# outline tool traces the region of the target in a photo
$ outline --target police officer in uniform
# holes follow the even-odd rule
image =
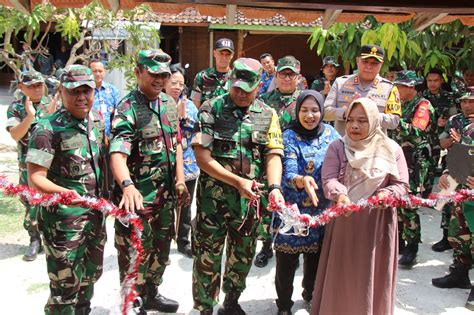
[[[86,194],[101,197],[104,190],[103,173],[105,156],[104,125],[99,113],[91,111],[95,85],[91,69],[81,65],[67,66],[60,80],[60,94],[63,105],[57,112],[38,121],[32,132],[26,159],[29,179],[35,188],[44,193],[52,193],[69,192],[78,197]],[[70,314],[83,315],[91,313],[90,303],[94,290],[94,284],[102,274],[103,252],[106,239],[105,219],[100,211],[74,206],[57,205],[38,208],[38,225],[43,237],[47,264],[47,270],[50,281],[50,295],[44,310],[45,314]]]
[[[269,197],[283,203],[280,184],[282,173],[281,157],[283,153],[283,147],[280,128],[275,110],[256,99],[261,78],[262,66],[256,59],[240,58],[234,62],[231,77],[231,87],[230,92],[204,103],[200,109],[192,142],[198,165],[202,171],[198,181],[197,196],[197,210],[193,242],[194,263],[193,268],[193,291],[194,307],[204,314],[211,314],[219,293],[221,277],[221,263],[225,243],[227,257],[223,279],[223,289],[226,295],[223,305],[217,314],[246,314],[237,302],[245,286],[245,280],[250,269],[255,252],[258,221],[258,189],[262,189],[262,180],[265,172],[267,176]]]
[[[335,129],[343,136],[345,132],[345,112],[349,104],[355,99],[361,97],[369,97],[375,101],[379,109],[381,122],[381,126],[385,131],[388,129],[395,129],[398,125],[401,114],[401,107],[397,88],[388,80],[381,77],[379,73],[384,61],[384,49],[376,45],[364,45],[361,48],[357,63],[358,70],[357,74],[343,76],[336,79],[325,101],[325,113],[324,120],[329,121],[335,121]]]
[[[21,73],[18,82],[18,86],[23,95],[20,99],[13,102],[9,107],[7,111],[7,120],[6,129],[17,143],[19,174],[20,172],[19,184],[24,185],[28,185],[27,173],[25,160],[27,155],[29,137],[31,132],[31,128],[40,118],[45,117],[55,111],[56,101],[52,101],[49,97],[45,96],[45,88],[44,79],[40,73],[34,70],[28,70]],[[23,203],[26,209],[23,225],[30,237],[30,243],[23,258],[26,261],[32,261],[36,259],[38,253],[41,249],[41,238],[38,230],[36,218],[36,207],[29,206],[25,201]]]
[[[235,52],[233,41],[227,38],[221,38],[215,42],[213,54],[215,59],[215,66],[201,71],[197,74],[194,81],[193,90],[190,97],[198,109],[205,101],[217,96],[225,94],[229,91],[229,84],[228,80],[231,72],[230,64]]]
[[[323,58],[323,65],[321,69],[321,76],[315,79],[311,85],[311,89],[319,92],[325,96],[327,96],[330,90],[330,89],[336,78],[339,66],[337,62],[337,58],[331,56],[327,56]]]
[[[114,190],[114,197],[118,206],[138,214],[144,227],[142,242],[144,249],[143,261],[139,268],[137,288],[145,310],[157,310],[163,312],[176,312],[179,306],[178,302],[169,299],[158,293],[158,287],[162,282],[162,277],[169,259],[170,244],[174,234],[174,213],[176,197],[183,203],[189,196],[184,182],[183,155],[178,125],[177,106],[173,98],[162,92],[170,76],[170,65],[171,57],[160,49],[156,50],[141,50],[138,54],[138,63],[134,71],[139,85],[121,100],[116,109],[112,123],[112,138],[110,144],[111,168],[117,184]],[[116,219],[115,226],[115,246],[118,251],[120,278],[123,279],[130,265],[129,249],[132,245],[129,228]]]
[[[430,140],[430,134],[436,126],[434,109],[429,101],[417,95],[416,86],[422,83],[423,79],[417,76],[415,71],[405,70],[398,73],[394,82],[398,89],[403,103],[402,104],[403,111],[399,126],[393,133],[393,138],[402,147],[409,171],[409,181],[411,194],[421,194],[425,190],[429,189],[428,171],[432,164]],[[416,208],[398,208],[398,216],[400,224],[399,232],[402,237],[399,237],[403,251],[403,255],[399,260],[399,265],[406,268],[410,268],[415,263],[416,255],[418,251],[418,243],[421,242],[421,232],[420,219]]]

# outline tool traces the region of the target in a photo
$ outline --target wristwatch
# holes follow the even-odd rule
[[[271,193],[274,189],[278,189],[281,193],[282,191],[282,189],[280,185],[276,184],[272,184],[268,186],[268,193]]]
[[[130,179],[126,179],[122,181],[120,187],[121,185],[121,189],[123,189],[131,185],[134,185],[133,181]]]

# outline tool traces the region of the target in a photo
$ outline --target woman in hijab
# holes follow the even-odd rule
[[[327,225],[314,292],[311,314],[375,314],[393,314],[395,302],[398,245],[397,240],[397,217],[396,208],[381,207],[364,209],[360,212],[336,218]],[[377,105],[369,98],[359,98],[352,102],[347,111],[346,126],[346,135],[340,140],[333,142],[328,149],[324,162],[322,172],[323,189],[326,197],[339,205],[347,205],[372,196],[402,196],[408,193],[408,171],[402,150],[399,145],[385,135],[380,127]]]
[[[301,212],[311,215],[316,215],[329,205],[329,201],[325,199],[321,187],[321,167],[329,144],[340,137],[336,130],[332,127],[323,123],[322,118],[324,114],[324,98],[318,91],[306,90],[299,95],[296,102],[296,119],[283,134],[283,139],[285,148],[283,179],[282,183],[285,200],[292,204],[297,204]],[[276,251],[276,267],[275,284],[278,297],[277,302],[279,310],[278,314],[291,314],[293,286],[294,277],[300,254],[304,256],[303,298],[307,301],[311,300],[324,228],[310,228],[307,235],[290,235],[298,231],[290,230],[283,234],[277,232],[274,243],[274,247]],[[274,228],[276,231],[281,222],[275,213]]]

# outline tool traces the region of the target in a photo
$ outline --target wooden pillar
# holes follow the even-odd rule
[[[244,31],[242,30],[238,30],[238,36],[237,45],[236,58],[238,58],[243,57],[244,52],[243,48],[244,44]]]
[[[209,67],[213,67],[214,60],[213,56],[214,44],[214,31],[212,30],[210,30],[209,43]]]

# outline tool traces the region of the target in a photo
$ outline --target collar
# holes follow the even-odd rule
[[[381,77],[378,73],[377,75],[373,81],[372,81],[370,85],[373,87],[376,87],[378,85],[382,78]],[[353,81],[355,85],[356,84],[358,85],[361,84],[362,84],[358,74],[356,74]]]

